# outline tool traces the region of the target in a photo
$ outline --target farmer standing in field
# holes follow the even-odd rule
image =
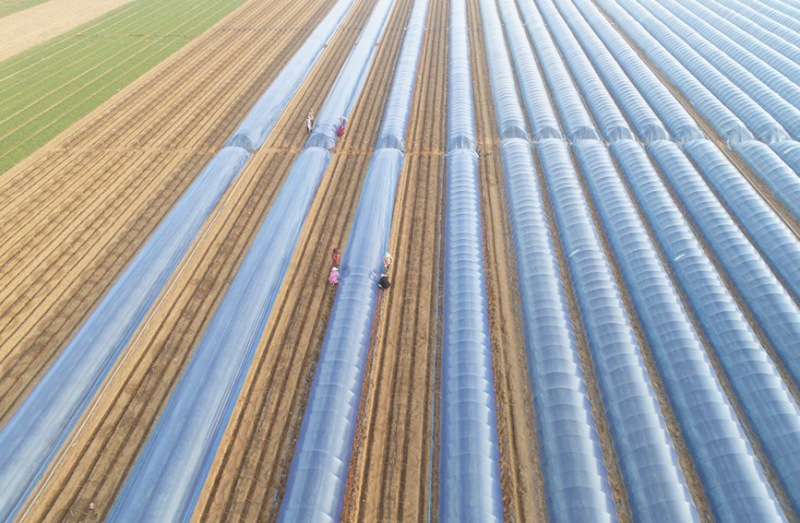
[[[306,124],[307,132],[310,134],[312,131],[313,127],[314,117],[313,110],[309,110],[309,112],[306,119]]]
[[[389,280],[388,273],[390,267],[394,262],[393,258],[388,251],[385,253],[383,258],[384,270],[378,282],[378,287],[383,290],[387,290],[391,285]]]
[[[336,267],[332,267],[327,280],[329,285],[333,287],[335,287],[339,282],[339,275],[338,268]]]
[[[340,116],[339,119],[339,124],[336,130],[336,133],[338,137],[342,137],[344,133],[345,129],[345,126],[347,122],[347,118],[344,116]]]

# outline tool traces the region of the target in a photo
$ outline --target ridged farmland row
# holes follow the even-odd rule
[[[2,472],[4,478],[4,510],[16,511],[80,416],[151,306],[167,280],[222,194],[241,171],[251,153],[237,147],[224,147],[213,159],[177,204],[70,343],[0,433],[3,454],[0,459],[6,467]],[[269,123],[266,133],[311,68],[314,61],[351,6],[352,1],[340,1],[287,67],[288,74],[282,74],[268,90],[263,97],[279,100],[266,111],[256,108]],[[38,433],[38,438],[26,438],[25,431]]]
[[[338,74],[332,90],[319,110],[317,120],[303,150],[292,166],[289,174],[200,341],[170,397],[115,503],[110,516],[112,520],[138,521],[151,518],[186,519],[192,512],[198,495],[228,422],[245,375],[251,363],[259,337],[269,315],[310,206],[332,155],[327,147],[335,147],[340,119],[348,116],[363,84],[377,48],[376,44],[388,22],[393,1],[381,0],[376,4],[357,41]],[[271,127],[258,120],[265,117],[269,123],[276,96],[265,94],[248,117],[228,144],[246,143],[248,148],[259,147]],[[329,36],[311,35],[306,43],[323,44]],[[334,10],[346,12],[348,1],[338,3]]]
[[[103,34],[104,23],[99,25],[99,32],[85,39],[79,32],[71,36],[83,42],[74,48],[75,54],[63,54],[56,47],[57,58],[35,49],[22,55],[47,64],[40,63],[29,71],[34,76],[14,75],[21,60],[11,60],[7,68],[11,74],[5,84],[12,89],[0,113],[0,136],[4,145],[0,154],[0,169],[6,170],[39,146],[50,140],[71,123],[86,114],[121,88],[184,45],[198,34],[198,30],[206,29],[243,2],[239,0],[211,1],[193,4],[198,9],[187,14],[186,3],[180,2],[166,3],[149,0],[132,3],[129,29],[121,34]],[[13,85],[19,81],[24,81],[23,88]],[[61,42],[68,42],[70,37],[63,37]]]

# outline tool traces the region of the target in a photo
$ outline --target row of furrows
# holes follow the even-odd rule
[[[252,83],[270,80],[260,77],[267,71],[274,72],[280,64],[291,56],[295,49],[282,46],[268,46],[272,42],[262,41],[253,51],[245,52],[253,44],[241,35],[235,45],[226,41],[224,56],[210,63],[202,58],[204,46],[191,46],[198,55],[191,60],[181,60],[185,67],[163,68],[171,73],[170,81],[163,79],[162,89],[153,89],[143,101],[135,95],[126,97],[100,118],[110,118],[121,123],[117,131],[108,132],[92,120],[89,124],[96,136],[118,148],[136,149],[141,146],[156,145],[165,150],[185,148],[195,150],[198,144],[181,144],[175,148],[170,142],[178,137],[206,137],[211,134],[218,140],[219,132],[212,132],[208,125],[198,125],[197,119],[202,118],[218,127],[223,119],[233,126],[232,122],[238,121],[248,106],[247,98],[236,104],[214,104],[215,100],[225,99],[225,93],[244,91],[252,97],[258,94],[245,89]],[[33,199],[27,191],[19,195],[31,210],[40,209],[42,203],[58,193],[77,193],[65,211],[70,212],[103,195],[94,193],[113,183],[124,183],[112,172],[106,172],[89,186],[83,178],[76,177],[74,186],[71,179],[63,186],[52,185],[53,179],[60,180],[56,168],[41,182],[50,182],[43,190],[37,190]],[[25,207],[14,209],[16,217],[6,223],[16,236],[22,238],[38,223],[28,219]],[[207,77],[224,79],[224,81],[184,83],[181,77],[204,63],[210,70],[202,72]],[[54,227],[52,217],[62,209],[54,209],[50,215],[37,215],[38,222]],[[286,10],[283,14],[285,21],[298,14],[296,8]],[[92,151],[100,147],[96,143],[73,147]],[[257,65],[266,59],[272,66],[266,70]],[[164,125],[164,114],[172,115],[169,125]],[[14,255],[21,259],[26,253],[18,248]],[[200,151],[213,146],[213,141],[202,145]],[[132,139],[126,143],[123,134]],[[214,32],[224,38],[224,33]],[[196,105],[188,104],[191,99]],[[24,188],[28,191],[36,188]]]
[[[100,140],[118,150],[137,150],[144,146],[168,150],[178,149],[197,150],[198,143],[181,144],[174,148],[172,142],[180,136],[196,142],[198,138],[204,140],[200,150],[210,148],[219,141],[220,134],[230,131],[259,93],[248,86],[266,84],[279,68],[294,52],[296,48],[277,45],[267,39],[255,42],[243,35],[228,36],[225,32],[213,31],[209,36],[188,47],[185,53],[180,53],[180,67],[160,67],[121,96],[99,110],[97,118],[90,118],[64,138],[66,148],[92,151],[106,147],[92,140]],[[93,185],[87,185],[85,177],[68,177],[64,185],[53,182],[63,182],[62,166],[58,165],[34,177],[34,182],[25,184],[21,181],[31,170],[23,172],[17,177],[19,190],[5,187],[4,196],[23,202],[11,207],[13,200],[5,202],[12,209],[5,209],[20,222],[7,222],[19,234],[18,227],[31,227],[34,223],[26,224],[26,207],[29,212],[41,209],[43,203],[60,194],[79,192],[70,210],[96,197],[92,189],[98,190],[117,178],[112,171],[92,180]],[[219,40],[221,45],[208,45],[224,51],[217,60],[208,61],[205,43],[208,39]],[[184,79],[190,70],[204,78],[225,78],[225,81],[185,83]],[[265,12],[252,10],[256,2],[234,15],[238,17],[265,16]],[[281,21],[290,20],[300,12],[299,6],[290,5],[282,13]],[[217,103],[231,96],[237,103]],[[196,119],[201,117],[210,124],[198,125]],[[164,115],[170,115],[170,125],[165,125]],[[85,132],[89,138],[82,143],[80,136]],[[317,10],[313,18],[321,16],[324,10]],[[42,216],[38,219],[45,221],[53,216]],[[37,165],[31,165],[32,169],[42,169]],[[298,46],[303,40],[294,39]],[[291,39],[291,33],[283,36]]]
[[[71,435],[70,443],[57,459],[31,505],[31,514],[35,519],[51,514],[64,514],[84,511],[93,502],[98,519],[107,514],[168,398],[170,392],[188,361],[204,327],[209,321],[240,261],[239,253],[246,248],[249,239],[245,231],[253,229],[261,209],[245,196],[256,192],[269,196],[274,194],[280,176],[271,179],[251,175],[229,191],[225,198],[237,207],[246,202],[235,220],[246,225],[232,231],[231,216],[219,217],[219,221],[205,228],[200,234],[202,244],[193,248],[192,257],[208,257],[198,266],[182,266],[128,348],[79,424],[80,428]],[[291,157],[268,157],[276,169],[288,169]]]
[[[18,238],[23,242],[26,237],[46,238],[45,234],[49,231],[45,228],[47,223],[58,224],[63,220],[56,219],[59,212],[75,213],[77,209],[90,205],[85,202],[91,202],[92,198],[103,201],[104,197],[108,198],[115,191],[120,192],[117,186],[106,188],[109,184],[108,179],[113,180],[127,180],[129,184],[132,177],[135,183],[145,183],[143,181],[153,180],[156,184],[159,178],[152,176],[134,176],[140,169],[145,171],[157,168],[157,166],[136,166],[133,170],[134,174],[126,176],[119,176],[124,173],[115,172],[114,166],[103,165],[103,162],[95,162],[100,164],[101,172],[105,171],[107,174],[99,179],[83,176],[76,176],[75,179],[81,180],[85,183],[87,182],[86,178],[90,178],[89,182],[98,187],[104,188],[103,192],[99,194],[94,194],[85,186],[74,187],[74,191],[70,191],[71,187],[67,187],[67,190],[62,190],[62,194],[74,194],[71,199],[74,204],[58,209],[51,215],[44,216],[42,220],[43,224],[32,231],[23,227],[18,228],[14,227],[16,234],[9,239]],[[120,198],[117,202],[117,207],[110,212],[118,213],[122,206],[130,208],[134,202],[130,201],[132,195],[136,195],[143,192],[147,195],[147,191],[142,191],[142,187],[135,187],[129,189],[129,193],[123,194],[124,198]],[[60,237],[63,238],[68,236],[68,231],[76,229],[74,226],[67,226],[66,231],[64,229],[52,231]],[[20,254],[17,257],[22,256],[22,249],[10,249],[7,252],[15,251]],[[85,165],[75,167],[76,172],[80,169],[86,169]],[[9,260],[4,260],[5,267],[11,267]],[[127,156],[136,157],[136,152],[129,152]],[[91,205],[87,213],[100,205]],[[88,193],[88,198],[81,198],[79,195]],[[6,272],[5,277],[10,278],[15,277]],[[33,274],[31,278],[38,279],[38,274]],[[31,220],[31,225],[35,225],[35,221]],[[96,219],[96,217],[90,214],[89,217]],[[60,170],[57,166],[53,170]],[[93,157],[86,160],[91,161]],[[10,227],[16,224],[9,224]],[[163,114],[159,116],[163,119]],[[186,74],[186,69],[183,73]],[[170,127],[166,124],[165,127]],[[142,179],[142,182],[137,181]],[[84,237],[84,240],[89,239]],[[26,213],[19,213],[24,215]]]
[[[324,276],[329,265],[329,249],[345,240],[343,233],[352,221],[369,155],[349,154],[350,149],[362,150],[374,141],[387,92],[402,39],[403,27],[411,6],[410,0],[397,4],[384,35],[365,89],[348,124],[346,134],[339,143],[328,174],[322,183],[281,290],[243,390],[199,502],[194,519],[210,520],[243,518],[272,520],[276,517],[291,457],[333,298],[332,291],[325,289]]]
[[[32,166],[45,172],[58,171],[65,165],[80,183],[61,191],[54,213],[48,213],[37,229],[21,231],[9,239],[17,238],[39,252],[13,263],[3,260],[3,278],[11,283],[3,289],[0,345],[6,347],[0,355],[0,366],[11,369],[13,380],[35,381],[56,354],[58,348],[112,280],[116,273],[133,254],[189,183],[208,158],[208,154],[171,153],[167,151],[139,154],[135,151],[111,152],[85,152],[73,150],[47,156]],[[284,46],[274,42],[261,42],[288,57],[302,42],[302,35],[287,33]],[[72,290],[86,294],[88,277],[107,274],[100,287],[89,287],[94,291],[90,300],[65,299]],[[70,327],[60,329],[61,336],[57,341],[41,337],[40,326],[65,323]],[[234,100],[257,95],[257,78],[251,78],[251,83],[234,95]],[[153,116],[169,129],[176,115],[172,112],[154,111]],[[5,379],[0,382],[0,391],[14,390],[18,398],[27,390]],[[303,13],[301,8],[288,3],[285,10],[285,22]],[[220,64],[231,58],[226,53],[218,53],[215,60],[205,60],[210,64]],[[68,307],[53,309],[50,302],[55,294]],[[193,67],[177,67],[183,76],[197,74]],[[325,15],[319,10],[309,14],[312,21]],[[258,52],[248,53],[248,61],[258,59]],[[217,140],[226,132],[231,129],[217,129]],[[80,213],[82,220],[62,219]],[[61,316],[70,316],[71,321],[61,322]],[[51,158],[59,165],[47,165]],[[88,188],[97,186],[98,195]],[[213,98],[206,98],[206,104],[213,103]],[[87,192],[92,198],[82,198]],[[223,70],[223,74],[237,74]]]
[[[307,106],[320,103],[326,89],[318,89],[332,83],[354,40],[355,32],[344,32],[330,44],[331,50],[314,70],[305,87],[278,123],[271,139],[231,189],[210,222],[199,235],[189,257],[179,269],[152,314],[126,353],[125,359],[114,373],[128,378],[116,382],[113,375],[107,379],[108,390],[102,394],[86,422],[86,430],[81,431],[70,446],[69,455],[60,459],[65,465],[52,473],[63,482],[53,481],[57,488],[44,487],[53,498],[36,506],[42,513],[70,511],[94,502],[99,515],[108,510],[191,353],[188,348],[194,347],[234,274],[290,167],[295,156],[274,152],[271,143],[293,135],[298,147],[304,140],[303,116]],[[366,3],[354,12],[352,24],[363,24],[368,13]],[[126,427],[136,427],[137,431],[128,431]]]
[[[140,204],[121,220],[113,208],[108,210],[81,235],[89,238],[101,235],[110,226],[109,221],[117,222],[115,232],[105,245],[83,250],[67,245],[61,257],[47,273],[21,283],[21,287],[12,298],[17,298],[16,307],[3,310],[3,327],[0,345],[4,348],[0,365],[0,392],[3,423],[57,355],[60,350],[125,265],[136,252],[142,239],[146,239],[164,214],[186,187],[178,177],[143,187],[136,201]],[[204,155],[196,157],[183,154],[169,158],[169,163],[161,162],[167,168],[201,169],[208,157]],[[121,170],[135,168],[138,164],[117,164]],[[145,158],[149,164],[160,160],[151,155]]]
[[[435,407],[434,369],[440,343],[438,308],[439,290],[438,271],[441,243],[442,179],[446,90],[448,1],[437,0],[430,3],[415,96],[407,134],[406,161],[395,207],[390,247],[396,261],[391,292],[385,294],[371,351],[371,371],[366,373],[367,400],[362,406],[359,422],[361,443],[356,448],[351,462],[352,478],[347,496],[350,501],[346,509],[347,521],[368,521],[376,518],[382,521],[424,520],[434,510],[430,479],[436,468],[431,455],[432,411]],[[419,156],[420,152],[439,152],[431,155]]]

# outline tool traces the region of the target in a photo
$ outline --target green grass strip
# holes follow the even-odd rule
[[[127,85],[198,36],[247,0],[136,0],[82,26],[0,63],[0,154],[0,174],[6,171]]]
[[[0,0],[0,18],[29,8],[43,3],[49,0]]]

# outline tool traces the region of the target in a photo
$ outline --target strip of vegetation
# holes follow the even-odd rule
[[[0,0],[0,18],[29,8],[43,3],[49,0]]]
[[[137,78],[189,42],[244,2],[246,0],[136,0],[78,28],[0,63],[0,154],[0,173],[4,172]]]

